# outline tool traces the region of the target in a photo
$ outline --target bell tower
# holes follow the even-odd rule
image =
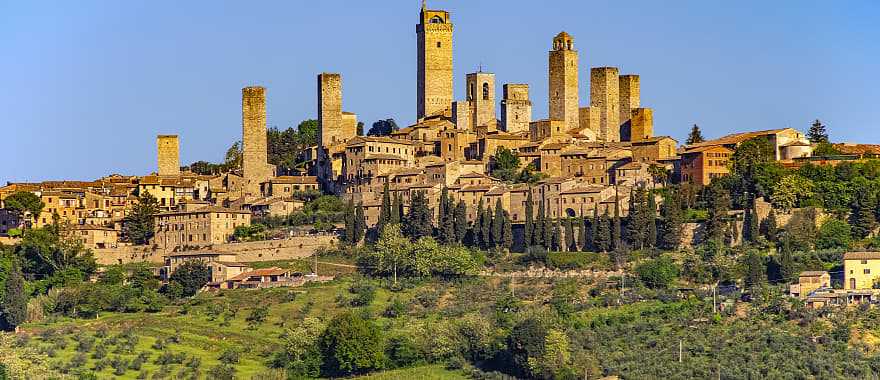
[[[420,15],[419,24],[416,25],[417,41],[417,119],[437,114],[442,113],[451,107],[453,99],[453,66],[452,45],[453,25],[451,21],[449,12],[441,10],[429,10],[423,0]]]

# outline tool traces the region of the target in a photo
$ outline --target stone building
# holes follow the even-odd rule
[[[553,38],[552,50],[548,53],[549,79],[549,120],[561,120],[565,122],[565,130],[575,129],[579,127],[578,68],[578,52],[574,50],[573,39],[569,34],[563,31]]]
[[[681,181],[686,182],[690,182],[703,185],[708,185],[713,178],[724,176],[729,174],[728,164],[732,157],[734,151],[722,145],[711,145],[707,146],[701,146],[685,150],[681,155],[680,172],[681,170]]]
[[[591,69],[590,96],[590,113],[594,112],[598,112],[598,118],[599,124],[596,130],[597,137],[600,141],[613,142],[620,142],[620,123],[619,90],[618,69],[614,67],[597,67]]]
[[[633,108],[630,112],[631,118],[626,123],[627,127],[628,138],[623,141],[633,141],[634,142],[649,139],[653,137],[653,110],[650,108]]]
[[[357,116],[353,113],[343,112],[342,99],[342,79],[340,74],[336,73],[322,73],[317,76],[318,94],[318,102],[319,146],[327,147],[344,142],[356,136]]]
[[[417,119],[443,113],[449,108],[453,100],[453,25],[451,21],[449,12],[441,10],[428,10],[425,3],[423,2],[420,14],[419,24],[416,25],[417,43]]]
[[[157,135],[157,142],[158,172],[159,176],[176,176],[180,174],[179,151],[179,140],[177,135]]]
[[[631,123],[632,114],[633,110],[640,107],[640,79],[638,75],[620,75],[618,79],[619,101],[619,115],[620,131],[619,133],[621,141],[631,141],[633,138]]]
[[[470,121],[472,126],[472,130],[485,126],[490,131],[496,129],[495,96],[495,77],[493,73],[480,72],[470,73],[466,75],[467,100],[470,105]]]
[[[268,163],[267,150],[266,101],[265,88],[256,86],[242,88],[242,169],[244,180],[244,192],[246,196],[260,196],[261,184],[272,178],[274,174],[274,168]]]
[[[196,210],[164,212],[154,215],[154,233],[153,242],[161,249],[171,250],[187,247],[202,247],[217,244],[227,243],[233,235],[235,228],[241,226],[249,226],[251,222],[251,215],[249,211],[238,210],[216,206],[207,206]]]
[[[508,83],[503,85],[503,98],[501,102],[501,122],[505,131],[509,133],[528,132],[531,119],[532,104],[529,98],[529,88],[528,84],[516,84]]]

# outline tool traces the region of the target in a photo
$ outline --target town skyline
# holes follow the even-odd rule
[[[95,69],[70,72],[67,82],[102,80],[80,88],[94,91],[84,98],[66,86],[73,83],[51,83],[52,74],[61,75],[62,62],[37,67],[50,68],[42,86],[58,88],[38,97],[60,100],[52,106],[56,112],[44,112],[46,104],[24,104],[38,96],[30,91],[46,89],[38,85],[28,89],[15,84],[35,74],[25,69],[23,76],[11,78],[12,88],[23,88],[22,93],[4,95],[10,129],[19,140],[11,149],[14,157],[42,149],[41,159],[2,169],[0,181],[32,181],[58,179],[92,179],[112,173],[141,175],[155,171],[155,134],[180,134],[182,165],[197,161],[220,161],[228,145],[240,138],[239,89],[252,84],[267,87],[267,126],[285,129],[305,119],[316,118],[313,76],[324,71],[339,71],[345,78],[345,109],[357,113],[368,129],[375,119],[394,118],[401,127],[414,123],[415,83],[413,13],[419,5],[415,2],[401,2],[382,8],[371,8],[376,20],[357,28],[368,37],[348,33],[332,34],[332,45],[296,38],[299,56],[269,51],[264,62],[238,62],[198,75],[197,67],[236,53],[235,45],[198,48],[205,31],[193,31],[175,46],[179,51],[196,47],[194,60],[183,54],[180,60],[144,73],[158,75],[164,71],[167,80],[142,81],[132,69],[129,87],[119,86],[121,73],[109,70],[105,78]],[[725,90],[705,94],[694,90],[711,83],[698,66],[729,56],[721,52],[698,59],[696,53],[724,49],[707,43],[731,37],[723,25],[701,37],[708,46],[692,48],[692,59],[677,57],[677,65],[656,53],[676,50],[686,43],[669,38],[665,44],[655,42],[659,37],[647,36],[639,49],[626,48],[627,32],[606,32],[607,38],[594,38],[598,26],[563,15],[548,16],[549,11],[515,6],[497,11],[497,17],[484,18],[491,25],[505,18],[512,24],[528,17],[557,19],[558,23],[543,22],[535,29],[511,28],[505,33],[478,25],[480,10],[495,9],[487,5],[478,6],[452,1],[436,1],[428,5],[450,10],[455,24],[454,97],[463,98],[465,73],[482,68],[497,75],[496,99],[500,99],[500,83],[523,82],[531,86],[535,120],[546,117],[546,55],[551,37],[563,29],[572,35],[581,57],[580,77],[589,78],[589,67],[612,66],[643,75],[643,102],[655,109],[655,131],[682,141],[693,123],[699,124],[709,139],[738,131],[791,127],[805,131],[814,117],[827,122],[833,141],[876,142],[870,127],[872,108],[858,105],[848,108],[833,105],[854,96],[869,104],[874,77],[866,77],[863,85],[831,102],[821,100],[836,93],[817,94],[822,81],[805,82],[819,72],[807,62],[794,73],[784,73],[777,84],[766,80],[780,64],[772,59],[785,54],[790,59],[801,58],[808,46],[815,52],[815,45],[791,45],[789,50],[755,57],[751,63],[742,62],[741,72],[718,68],[714,89]],[[137,59],[138,54],[167,51],[160,46],[148,46],[144,53],[128,52],[109,37],[92,35],[96,44],[107,43],[105,55],[94,57],[94,64]],[[778,90],[780,95],[754,94],[756,103],[750,112],[745,103],[731,103],[725,108],[716,102],[744,93],[795,83],[800,79],[807,90],[795,87]],[[391,58],[379,64],[360,59],[350,62],[339,56],[341,50],[361,56],[367,49],[355,46],[366,38],[380,42],[388,38],[395,43],[374,43],[373,55]],[[87,36],[76,13],[41,36],[45,38],[66,29],[82,32],[65,37],[78,44]],[[299,30],[270,16],[268,25],[238,38],[261,40],[272,33]],[[116,11],[119,23],[107,21],[94,25],[96,30],[118,26],[134,10],[111,7],[93,17],[110,18]],[[147,30],[169,23],[176,32],[174,20],[154,15],[138,22]],[[732,51],[761,51],[760,47],[735,46],[758,38],[742,30],[742,40],[730,40]],[[763,42],[764,48],[792,43],[791,35],[779,32]],[[217,10],[200,16],[202,20],[219,28],[226,12]],[[300,15],[311,15],[313,25],[326,21],[321,5],[317,9],[304,7]],[[856,27],[836,29],[831,21],[829,30],[823,30],[822,39],[853,33]],[[45,53],[23,50],[17,55],[23,58],[3,72],[15,73],[14,67]],[[871,31],[828,50],[843,49],[870,39]],[[340,22],[352,21],[363,6],[339,11]],[[579,91],[582,106],[589,93],[589,83],[583,79]],[[636,35],[656,24],[634,22]],[[733,10],[720,21],[756,5],[750,3]],[[836,75],[857,75],[860,71],[857,65]],[[63,21],[65,17],[49,12],[45,20]],[[692,76],[676,75],[671,66],[691,72]],[[107,155],[71,154],[103,149]],[[628,14],[636,21],[650,21],[655,18]],[[136,25],[122,30],[119,38],[137,30]],[[246,52],[254,55],[266,42],[259,43]],[[83,59],[78,53],[70,53],[71,63]],[[224,77],[207,87],[197,83]],[[764,63],[770,72],[751,71]],[[685,107],[686,99],[705,103]],[[765,99],[782,99],[779,108]],[[844,85],[836,77],[830,89]],[[674,30],[660,30],[660,34],[674,36]],[[872,54],[872,48],[867,45],[861,54]],[[272,9],[268,7],[251,11],[258,14]],[[766,27],[758,17],[755,28]],[[230,32],[217,29],[219,36],[227,36]],[[821,10],[799,8],[796,13]],[[16,44],[4,47],[15,53]],[[795,92],[801,92],[799,99],[790,99]],[[742,83],[742,90],[728,83]],[[79,97],[91,100],[83,106]],[[295,61],[293,68],[282,67]],[[556,10],[570,5],[561,3]],[[390,85],[376,85],[384,80]]]

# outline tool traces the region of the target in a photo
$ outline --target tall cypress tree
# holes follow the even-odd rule
[[[755,209],[755,199],[753,194],[750,193],[746,195],[746,206],[744,210],[744,240],[751,242],[757,241],[759,234],[759,225]]]
[[[626,226],[626,232],[633,247],[643,248],[646,240],[646,224],[647,220],[645,198],[644,196],[645,192],[641,187],[637,189],[633,188],[630,193],[629,206],[629,211]]]
[[[761,223],[761,230],[765,237],[770,241],[776,241],[778,230],[777,220],[775,211],[772,207],[767,217]]]
[[[587,239],[587,229],[586,225],[587,221],[585,217],[577,220],[578,226],[578,239],[577,244],[578,242],[577,248],[581,251],[588,251],[589,243]]]
[[[381,206],[377,224],[377,229],[379,233],[383,230],[385,225],[392,222],[392,206],[390,192],[389,188],[389,184],[386,182],[383,187],[382,203]]]
[[[597,250],[604,252],[610,251],[613,245],[612,241],[613,237],[611,232],[612,224],[607,207],[606,207],[603,215],[597,224],[596,245]]]
[[[544,202],[541,201],[538,208],[538,216],[535,222],[532,240],[534,245],[539,246],[545,246],[544,239],[544,226],[546,217],[545,212]]]
[[[565,224],[565,251],[576,251],[577,249],[575,242],[574,234],[574,230],[573,223],[571,218],[567,218]]]
[[[455,227],[456,241],[460,243],[463,242],[467,234],[468,227],[467,214],[467,209],[464,200],[460,200],[457,205],[455,209],[454,221]]]
[[[414,240],[426,236],[431,236],[433,231],[432,220],[432,214],[424,191],[413,191],[409,212],[406,219],[406,225],[409,237]]]
[[[601,222],[598,210],[598,203],[596,203],[594,207],[593,218],[591,224],[591,231],[589,239],[590,243],[588,250],[596,252],[601,250],[599,247],[599,230]]]
[[[617,195],[615,195],[614,212],[611,235],[612,239],[612,248],[616,250],[620,249],[622,245],[622,235],[621,221],[619,207],[619,199]]]
[[[550,215],[545,215],[543,223],[542,229],[544,233],[543,239],[545,244],[545,248],[549,248],[553,245],[555,232],[553,229],[553,220],[548,216]]]
[[[483,249],[489,249],[493,244],[491,235],[492,229],[492,223],[493,211],[491,205],[487,205],[483,215],[483,219],[481,223],[481,239],[484,243]]]
[[[513,246],[513,239],[512,224],[510,216],[508,212],[504,210],[503,217],[503,221],[502,232],[503,236],[502,241],[502,247],[508,250]]]
[[[399,224],[404,222],[406,213],[403,202],[403,196],[399,193],[395,193],[394,199],[389,218],[392,223]]]
[[[359,202],[356,208],[355,213],[355,236],[354,234],[355,240],[353,244],[356,245],[363,239],[366,233],[366,223],[363,204],[362,202]]]
[[[495,247],[502,247],[504,242],[503,229],[504,231],[504,210],[502,207],[501,199],[499,198],[496,202],[493,219],[491,231],[492,237],[492,242]]]
[[[444,185],[441,190],[441,194],[439,198],[438,211],[437,219],[438,221],[437,237],[440,242],[447,243],[448,236],[445,234],[444,225],[447,220],[448,200],[448,190]]]
[[[479,201],[476,211],[474,223],[472,227],[472,244],[476,247],[482,248],[486,244],[482,239],[482,225],[484,218],[484,203],[482,197]]]
[[[677,250],[680,244],[683,231],[683,214],[680,195],[674,191],[670,191],[666,198],[661,206],[661,215],[663,220],[662,247],[669,249]]]
[[[852,223],[851,221],[853,235],[859,238],[865,238],[870,234],[874,227],[876,220],[874,213],[874,198],[869,189],[864,188],[854,193],[853,205],[851,215]]]
[[[350,245],[354,245],[357,243],[356,236],[356,230],[357,226],[356,221],[353,200],[349,199],[344,217],[344,221],[345,225],[344,231],[343,240]]]
[[[708,238],[722,244],[727,229],[726,216],[728,210],[730,206],[730,198],[727,192],[719,185],[712,185],[708,188],[709,200],[710,204],[708,212],[708,217],[706,223],[706,233]]]
[[[18,326],[26,321],[27,313],[27,294],[25,291],[25,282],[20,268],[17,262],[13,262],[4,284],[4,296],[0,305],[0,318],[2,318],[4,323],[0,327],[5,324],[8,329],[13,330]]]
[[[561,233],[562,235],[562,230],[560,227],[560,221],[558,217],[554,222],[552,228],[552,242],[553,250],[557,251],[561,251],[563,247],[561,247],[563,243]]]
[[[647,245],[652,248],[657,246],[657,207],[655,197],[653,193],[649,191],[647,194],[647,206],[646,229]]]
[[[524,246],[528,247],[533,245],[534,222],[533,209],[533,200],[531,188],[529,188],[525,207],[525,215],[524,238]]]

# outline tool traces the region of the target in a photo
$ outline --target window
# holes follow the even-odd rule
[[[436,44],[437,49],[438,48],[441,48],[442,44],[439,40]]]
[[[864,269],[863,273],[866,274],[870,274],[870,269],[866,268],[867,269]]]
[[[486,82],[484,82],[483,85],[483,100],[489,100],[489,84]]]
[[[863,260],[862,259],[861,264],[867,264],[867,260]]]

